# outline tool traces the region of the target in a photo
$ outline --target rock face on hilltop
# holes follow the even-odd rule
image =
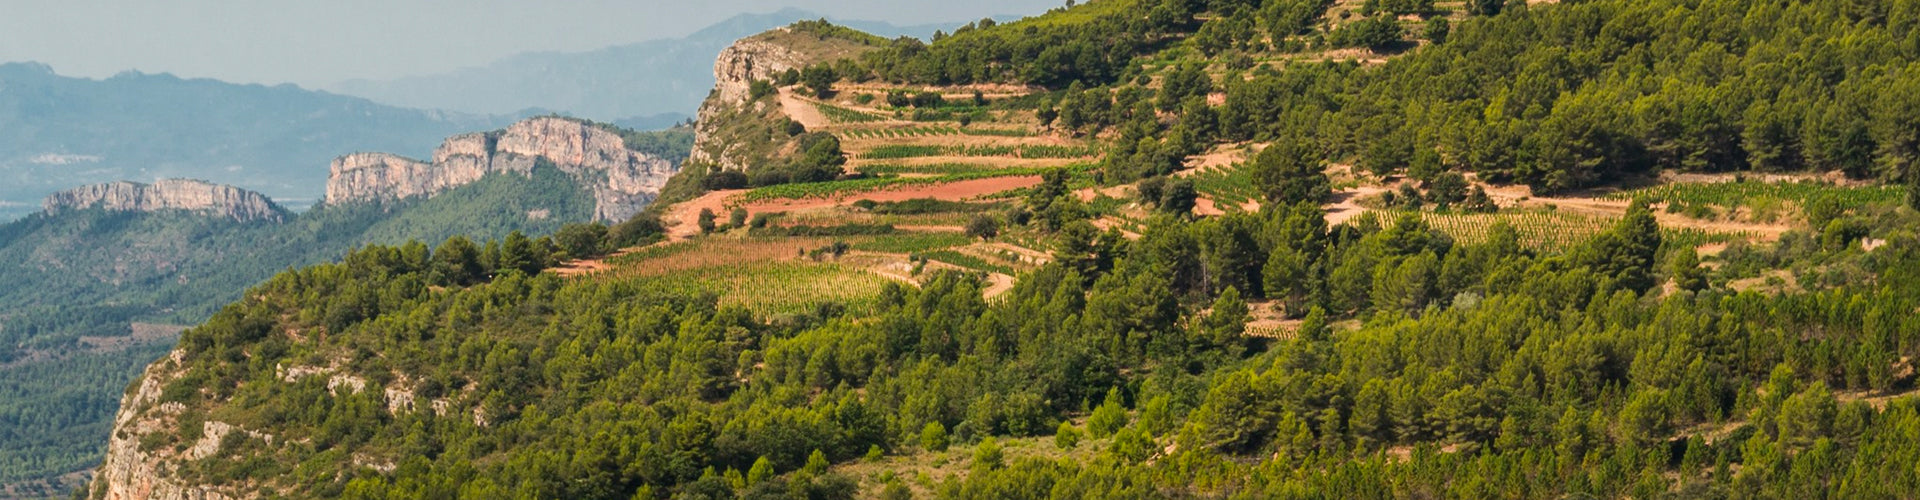
[[[760,130],[741,130],[765,128],[776,130],[781,106],[770,101],[750,102],[752,81],[770,81],[790,70],[798,70],[810,65],[856,56],[876,48],[860,41],[826,37],[789,28],[779,28],[740,40],[720,52],[714,64],[715,86],[698,111],[695,142],[688,162],[718,166],[728,170],[745,170],[749,165],[768,159],[753,146],[779,142],[784,136],[769,137]]]
[[[714,65],[715,88],[711,98],[703,104],[703,108],[718,105],[738,105],[744,103],[750,95],[751,82],[755,80],[773,80],[779,75],[791,69],[801,69],[812,61],[810,57],[786,45],[775,43],[765,35],[741,39],[725,49],[718,56]],[[781,28],[774,31],[783,33],[791,31],[786,28]]]
[[[653,200],[678,167],[670,162],[630,149],[621,135],[598,126],[569,118],[541,117],[519,122],[502,131],[466,134],[448,138],[434,153],[431,164],[384,153],[358,153],[339,157],[331,164],[326,201],[335,204],[429,196],[476,181],[491,173],[527,174],[543,160],[573,177],[592,192],[596,201],[595,218],[607,221],[620,221],[632,216]]]
[[[228,217],[241,221],[282,220],[287,212],[262,194],[240,188],[187,179],[166,179],[150,184],[123,181],[85,186],[53,194],[43,201],[43,209],[49,213],[97,208],[113,211],[154,212],[169,210],[181,210]]]
[[[175,432],[184,406],[179,403],[159,403],[164,385],[179,375],[174,367],[178,366],[180,351],[176,349],[170,356],[154,363],[123,398],[121,409],[117,412],[105,459],[95,476],[96,492],[105,495],[92,497],[107,500],[221,500],[236,498],[232,493],[212,486],[182,484],[170,470],[181,462],[210,456],[237,428],[220,422],[207,421],[202,424],[202,437],[189,448],[179,452],[170,447],[141,446],[141,438],[150,434]],[[245,433],[252,437],[261,437],[254,433]]]

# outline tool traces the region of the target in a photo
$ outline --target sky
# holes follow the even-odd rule
[[[614,45],[682,36],[741,13],[766,13],[793,6],[841,19],[877,20],[904,26],[994,16],[1032,16],[1064,2],[1053,0],[307,0],[0,0],[0,62],[36,61],[49,64],[61,75],[102,78],[128,70],[272,85],[287,82],[314,89],[350,79],[389,79],[481,65],[512,54],[537,51],[586,51]]]

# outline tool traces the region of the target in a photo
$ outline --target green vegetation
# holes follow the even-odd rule
[[[884,120],[880,116],[823,103],[815,102],[814,106],[818,109],[834,123],[866,123]]]
[[[149,363],[163,355],[172,345],[166,341],[138,344],[124,350],[105,352],[82,352],[66,356],[58,362],[24,362],[15,366],[0,366],[0,417],[0,444],[0,482],[11,483],[84,468],[98,463],[105,443],[100,440],[111,432],[112,414],[119,407],[121,390]]]
[[[670,276],[633,278],[624,284],[634,290],[646,290],[639,297],[653,296],[670,299],[706,296],[717,297],[720,305],[732,308],[743,308],[759,315],[802,315],[842,308],[866,311],[866,302],[887,282],[884,278],[829,264],[783,262],[779,263],[758,263],[690,270]]]
[[[1526,183],[1546,192],[1593,186],[1662,169],[1689,171],[1775,171],[1840,170],[1857,179],[1904,179],[1920,160],[1912,125],[1920,106],[1920,73],[1906,66],[1919,55],[1908,45],[1910,9],[1905,2],[1834,2],[1790,6],[1754,0],[1708,5],[1670,0],[1644,2],[1605,0],[1505,9],[1471,2],[1468,11],[1483,14],[1448,27],[1445,40],[1375,66],[1302,62],[1237,70],[1223,85],[1224,105],[1191,104],[1176,87],[1157,100],[1128,63],[1185,51],[1162,45],[1179,34],[1220,30],[1234,52],[1262,49],[1241,26],[1262,26],[1290,36],[1315,25],[1326,3],[1285,0],[1235,2],[1105,0],[1015,23],[972,27],[927,45],[901,40],[862,59],[872,76],[921,83],[1020,82],[1066,90],[1040,104],[1042,123],[1075,132],[1121,131],[1108,157],[1122,181],[1166,173],[1166,164],[1218,142],[1305,142],[1326,159],[1347,159],[1379,174],[1416,166],[1480,174],[1485,181]],[[1385,5],[1374,18],[1348,21],[1321,37],[1333,44],[1377,46],[1399,42],[1403,28],[1391,15],[1431,8]],[[1181,110],[1171,125],[1140,107]],[[1850,51],[1835,49],[1865,40],[1888,50]],[[1300,41],[1278,36],[1284,46]]]
[[[750,202],[780,199],[795,199],[826,198],[912,186],[920,186],[999,177],[1036,175],[1051,171],[1072,169],[1072,167],[1051,168],[1005,168],[978,172],[950,174],[930,177],[874,177],[800,184],[779,184],[753,189],[742,196],[741,201]]]
[[[1032,131],[1020,129],[997,128],[978,126],[959,127],[939,125],[921,125],[884,128],[857,128],[840,131],[842,135],[850,138],[865,139],[923,137],[950,136],[959,135],[998,137],[1030,137],[1035,135]]]
[[[937,163],[933,164],[908,165],[896,164],[867,164],[859,167],[860,173],[877,176],[898,176],[904,174],[933,174],[938,175],[983,173],[1004,170],[1008,168],[989,164],[967,163]]]
[[[395,244],[410,240],[439,241],[458,234],[500,239],[512,232],[553,233],[569,222],[591,220],[594,204],[590,195],[557,169],[539,166],[528,176],[501,173],[430,198],[384,203],[319,207],[282,222],[237,223],[231,220],[184,213],[132,213],[95,210],[32,216],[0,227],[0,262],[13,263],[0,281],[0,385],[12,391],[0,400],[0,444],[0,483],[64,473],[97,460],[120,394],[141,368],[165,351],[172,339],[141,340],[130,337],[129,323],[192,324],[202,321],[245,288],[287,268],[336,259],[355,246],[371,243]],[[96,337],[117,347],[91,347],[80,338]],[[626,244],[646,239],[646,234],[628,234]]]
[[[906,253],[910,254],[966,245],[971,242],[971,238],[964,234],[949,232],[907,232],[853,243],[852,248],[856,250],[891,253]]]
[[[808,21],[799,21],[789,26],[789,30],[794,33],[812,35],[824,39],[834,39],[853,42],[863,45],[878,45],[888,42],[883,38],[854,29],[832,24],[824,19]]]
[[[962,84],[980,82],[1027,83],[1062,87],[1073,81],[1108,82],[1117,79],[1132,58],[1156,47],[1170,34],[1186,31],[1193,23],[1190,1],[1104,0],[1071,9],[1057,9],[1039,17],[998,25],[991,22],[970,24],[927,45],[911,39],[900,40],[861,59],[872,73],[883,78],[930,84]]]
[[[1196,221],[1158,217],[1132,242],[1062,214],[1054,262],[1025,275],[1003,299],[984,301],[977,276],[938,272],[917,289],[848,270],[835,260],[848,243],[795,242],[813,259],[771,260],[732,255],[779,241],[721,239],[651,248],[620,259],[622,269],[592,279],[560,280],[533,265],[466,287],[428,288],[442,249],[370,247],[332,264],[283,273],[186,335],[170,399],[185,407],[177,426],[209,419],[276,432],[276,445],[252,440],[177,471],[184,481],[256,483],[288,496],[358,498],[464,497],[665,498],[681,495],[849,495],[869,478],[844,475],[832,465],[953,448],[973,460],[965,473],[930,485],[940,498],[995,498],[1060,491],[1036,486],[1093,478],[1069,498],[1270,495],[1312,490],[1339,496],[1391,498],[1407,494],[1647,497],[1670,491],[1792,497],[1812,483],[1837,497],[1908,497],[1920,410],[1910,392],[1920,287],[1919,215],[1883,204],[1867,233],[1898,240],[1877,251],[1803,244],[1812,234],[1789,234],[1775,252],[1728,252],[1723,271],[1689,265],[1643,207],[1571,247],[1533,252],[1502,225],[1478,242],[1460,243],[1418,219],[1328,228],[1317,206],[1302,204]],[[1833,273],[1871,279],[1802,282],[1807,291],[1764,294],[1727,289],[1731,269],[1779,263],[1819,263]],[[1015,455],[1000,439],[1047,436],[1061,447],[1084,447],[1070,421],[1084,417],[1095,459],[1055,461]],[[1242,299],[1281,302],[1284,314],[1305,317],[1286,340],[1245,337],[1248,309]],[[331,366],[371,384],[364,390],[328,387],[326,376],[283,378],[279,366]],[[1028,200],[1037,215],[1055,210],[1073,197],[1057,173]],[[446,411],[387,410],[387,390],[442,404]],[[964,267],[1008,271],[949,249],[920,254]],[[656,272],[684,258],[737,262]],[[1693,291],[1661,292],[1661,282],[1684,277]],[[1882,394],[1898,396],[1879,408],[1858,398]],[[160,431],[156,448],[186,439]],[[278,331],[328,332],[292,340]]]
[[[1896,179],[1917,156],[1907,148],[1909,101],[1917,80],[1905,64],[1917,55],[1909,48],[1806,58],[1808,49],[1846,40],[1907,38],[1905,24],[1889,21],[1907,11],[1904,2],[1864,7],[1842,2],[1787,6],[1760,0],[1703,5],[1674,1],[1591,1],[1511,10],[1500,15],[1468,20],[1450,31],[1448,41],[1365,70],[1351,65],[1296,64],[1229,87],[1218,121],[1222,135],[1231,140],[1311,137],[1334,157],[1356,157],[1358,164],[1394,167],[1431,161],[1447,168],[1477,170],[1486,179],[1519,181],[1548,190],[1584,187],[1656,169],[1704,171],[1839,169],[1857,178]],[[1425,92],[1437,85],[1456,92]]]
[[[1741,181],[1737,182],[1671,184],[1619,193],[1612,196],[1617,199],[1638,199],[1653,203],[1666,203],[1673,212],[1699,216],[1745,208],[1754,218],[1769,221],[1776,219],[1790,206],[1818,226],[1847,211],[1856,211],[1869,206],[1900,202],[1907,196],[1904,190],[1893,186],[1845,187],[1814,181],[1776,182]]]
[[[946,201],[929,198],[918,198],[903,201],[875,203],[866,208],[872,213],[886,215],[906,215],[979,212],[999,208],[1004,208],[1004,204],[996,203],[979,203],[955,201]],[[861,203],[856,202],[856,207]]]
[[[659,131],[635,131],[612,125],[595,122],[595,126],[621,135],[627,148],[644,153],[654,157],[664,159],[676,165],[683,163],[691,152],[694,139],[694,129],[690,122]]]
[[[1221,167],[1195,174],[1191,177],[1200,193],[1215,201],[1224,210],[1231,209],[1252,201],[1264,201],[1264,196],[1254,185],[1250,169],[1233,167]]]
[[[1620,218],[1549,210],[1511,210],[1493,214],[1453,212],[1449,213],[1406,211],[1371,212],[1367,215],[1380,217],[1368,223],[1390,225],[1406,216],[1417,217],[1423,223],[1463,243],[1481,243],[1502,231],[1511,231],[1520,245],[1531,250],[1545,251],[1576,246],[1618,224]],[[1671,242],[1693,244],[1719,243],[1760,236],[1751,234],[1688,228],[1665,228],[1662,232],[1664,238]]]
[[[985,271],[1006,274],[1012,274],[1017,272],[1010,267],[991,262],[985,259],[975,256],[948,249],[942,249],[917,254],[922,258],[946,263],[976,271]]]
[[[1857,177],[1920,182],[1920,69],[1920,1],[1794,3],[1763,0],[1593,0],[1540,4],[1468,0],[1468,17],[1414,49],[1396,15],[1440,15],[1432,1],[1378,0],[1325,25],[1325,0],[1099,0],[1016,23],[978,22],[932,41],[857,42],[867,55],[790,72],[779,81],[827,93],[834,77],[926,84],[1008,82],[1048,86],[1033,108],[1045,128],[1101,144],[1100,148],[1032,148],[1032,158],[1104,156],[1098,165],[985,171],[937,164],[918,177],[842,177],[839,139],[742,114],[717,125],[729,146],[760,156],[795,146],[796,157],[744,163],[753,175],[689,168],[706,185],[756,186],[742,201],[828,197],[1002,175],[1042,176],[993,211],[918,200],[759,220],[753,227],[635,251],[590,278],[564,280],[544,271],[550,247],[511,237],[472,258],[471,245],[367,247],[336,263],[283,272],[185,335],[165,396],[182,410],[149,413],[173,428],[141,437],[156,450],[185,447],[207,419],[274,431],[274,443],[241,438],[230,453],[190,462],[175,472],[185,481],[256,486],[283,497],[394,498],[900,498],[1904,498],[1920,496],[1920,397],[1915,394],[1920,344],[1920,213],[1899,205],[1899,190],[1741,184],[1634,191],[1624,216],[1593,216],[1525,208],[1490,213],[1466,179],[1529,183],[1543,193],[1679,171],[1843,171]],[[1394,208],[1329,228],[1325,211],[1335,161],[1378,175],[1407,175],[1409,193],[1446,209],[1435,214]],[[1654,210],[1797,209],[1807,221],[1765,243],[1717,230],[1662,227]],[[1248,53],[1341,46],[1410,50],[1382,64],[1254,61]],[[1267,145],[1246,164],[1175,179],[1185,159],[1223,143]],[[862,158],[1030,155],[1022,146],[890,145]],[[863,463],[920,459],[955,462],[941,478],[851,474]],[[1094,181],[1132,183],[1156,214],[1075,192]],[[965,232],[899,232],[897,218],[968,211]],[[954,107],[925,90],[887,95],[889,106],[932,119]],[[1051,251],[1046,263],[1004,263],[972,237]],[[1198,219],[1188,214],[1201,193],[1232,206],[1257,200],[1263,208]],[[1024,456],[1008,442],[1048,436],[1076,459]],[[283,374],[286,366],[325,368],[367,383],[365,389]],[[893,282],[897,255],[909,253],[914,285]],[[396,394],[411,394],[415,409],[390,409]],[[932,125],[876,133],[942,134]],[[839,35],[786,33],[821,43]]]
[[[895,159],[938,156],[1001,157],[1013,157],[1025,159],[1067,159],[1091,157],[1097,152],[1093,148],[1077,146],[1026,145],[1020,146],[943,146],[921,145],[889,145],[874,148],[861,154],[862,159]]]

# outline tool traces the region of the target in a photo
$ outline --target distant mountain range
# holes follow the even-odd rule
[[[293,207],[303,207],[319,197],[326,180],[326,166],[333,157],[352,151],[387,151],[425,156],[440,139],[460,132],[500,128],[518,116],[483,116],[399,108],[359,98],[302,89],[294,86],[240,85],[205,79],[183,79],[167,74],[125,73],[101,80],[60,76],[43,63],[0,64],[0,160],[0,222],[38,210],[43,196],[75,186],[122,180],[148,181],[173,177],[199,178],[259,191]]]
[[[432,75],[386,80],[352,80],[329,86],[327,90],[399,106],[483,114],[503,114],[556,110],[579,117],[620,124],[635,129],[659,128],[657,122],[635,122],[634,117],[653,117],[673,121],[675,115],[691,115],[713,86],[712,68],[715,54],[737,39],[802,20],[825,17],[805,10],[788,9],[772,13],[740,15],[680,39],[663,39],[576,53],[539,52],[514,55],[485,66]],[[886,37],[909,36],[926,38],[937,30],[950,30],[966,21],[903,27],[880,22],[834,20],[834,22]]]
[[[686,121],[712,87],[714,56],[734,40],[800,20],[822,18],[813,12],[790,9],[767,14],[740,15],[682,38],[651,41],[579,53],[528,53],[508,57],[485,67],[388,81],[348,81],[319,92],[290,85],[264,86],[130,72],[99,80],[61,76],[42,63],[0,63],[0,150],[0,221],[12,220],[38,210],[43,197],[70,187],[123,180],[150,181],[162,178],[197,178],[258,191],[293,209],[302,209],[321,196],[326,164],[336,156],[353,151],[386,151],[414,157],[425,156],[441,138],[463,132],[495,129],[527,116],[556,113],[592,119],[638,130],[662,129]],[[900,27],[881,22],[837,21],[882,36],[924,36],[962,23]]]

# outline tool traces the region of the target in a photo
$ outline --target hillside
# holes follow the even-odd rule
[[[438,189],[401,196],[390,190],[373,190],[384,194],[331,200],[305,213],[292,214],[258,193],[193,181],[163,180],[152,185],[122,182],[77,188],[50,196],[43,211],[0,228],[0,329],[0,381],[10,389],[0,419],[0,484],[76,470],[98,461],[117,394],[145,364],[166,352],[182,325],[199,323],[246,288],[283,270],[333,260],[362,245],[446,240],[457,235],[500,240],[515,231],[533,235],[553,234],[568,225],[601,220],[603,191],[653,195],[636,189],[663,181],[673,165],[638,151],[621,163],[601,163],[598,146],[622,149],[680,142],[670,136],[689,136],[691,131],[640,133],[572,120],[537,118],[491,134],[508,139],[488,154],[449,160],[472,168],[471,175],[435,181]],[[646,172],[621,170],[638,164],[659,170],[659,181],[643,182],[629,176]],[[432,179],[458,167],[450,163],[440,170],[423,163],[415,179]]]
[[[364,248],[342,261],[284,272],[191,330],[126,392],[93,498],[1657,498],[1902,498],[1920,496],[1920,400],[1915,397],[1920,331],[1920,182],[1906,136],[1920,117],[1904,90],[1920,3],[1627,0],[1528,2],[1094,0],[1012,23],[978,22],[927,42],[883,39],[827,23],[803,22],[741,40],[720,53],[689,160],[636,222],[657,218],[666,238],[592,258],[475,262],[468,247]],[[484,279],[446,280],[457,268],[490,268]]]
[[[68,187],[124,180],[148,182],[163,178],[197,178],[262,192],[294,207],[303,209],[319,199],[326,172],[317,168],[342,151],[390,151],[417,156],[438,139],[464,131],[489,129],[505,125],[511,118],[461,115],[390,107],[365,100],[284,86],[237,85],[217,81],[128,72],[102,80],[62,77],[44,65],[15,63],[0,65],[0,124],[0,179],[0,220],[10,221],[37,210],[40,198]]]

